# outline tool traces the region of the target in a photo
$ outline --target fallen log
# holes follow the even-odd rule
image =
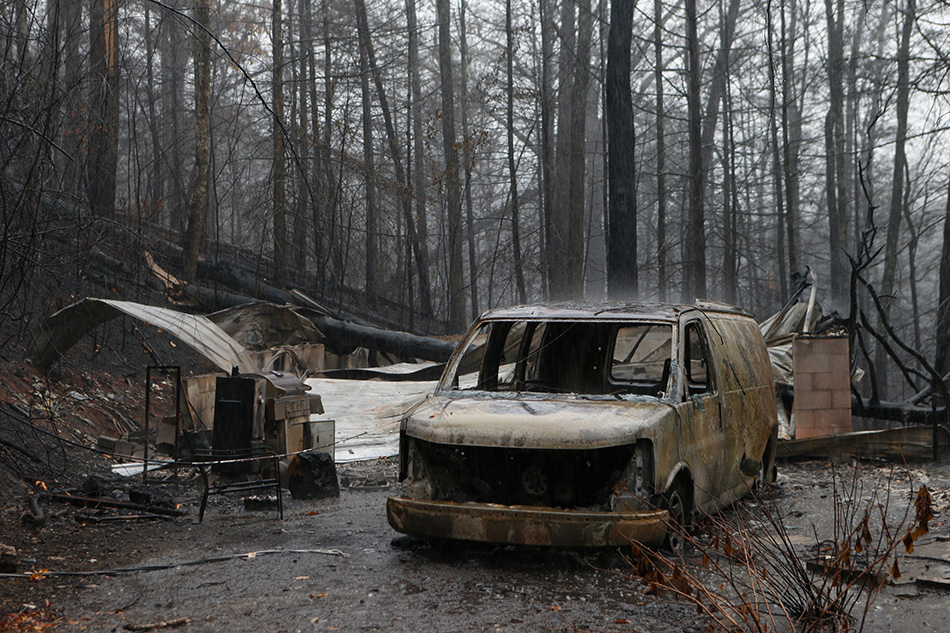
[[[448,360],[455,348],[455,343],[401,331],[385,329],[366,324],[334,318],[321,311],[307,307],[294,309],[297,313],[310,320],[325,338],[328,346],[338,353],[345,353],[357,347],[363,347],[394,355],[402,359],[422,359],[443,363]],[[223,309],[254,302],[255,299],[194,285],[187,285],[187,293],[197,299],[204,305]]]
[[[410,334],[406,332],[385,330],[327,317],[311,310],[301,310],[328,339],[339,346],[365,347],[392,354],[404,359],[416,358],[446,363],[456,346],[453,342]]]

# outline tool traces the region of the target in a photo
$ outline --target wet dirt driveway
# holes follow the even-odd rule
[[[215,510],[199,525],[193,519],[129,528],[119,547],[139,549],[137,565],[179,563],[258,552],[251,556],[110,577],[83,577],[77,590],[55,606],[64,617],[57,630],[120,631],[129,626],[187,617],[190,621],[181,631],[608,631],[705,631],[708,625],[690,604],[644,594],[645,586],[628,576],[628,567],[616,554],[463,546],[444,550],[397,536],[386,523],[384,505],[391,488],[370,485],[346,487],[338,500],[288,502],[284,521],[275,520],[273,514]],[[887,587],[871,609],[867,631],[947,631],[945,615],[950,602],[947,591],[904,585]],[[815,466],[786,467],[777,489],[788,527],[808,538],[813,520],[827,519],[831,493],[826,470]],[[950,568],[938,560],[950,556],[945,511],[934,520],[932,534],[920,540],[921,561],[929,561],[928,574],[939,575]],[[935,489],[950,482],[950,470],[944,465],[928,485]]]
[[[189,617],[188,631],[456,631],[633,630],[667,631],[704,630],[691,607],[641,595],[643,587],[623,576],[623,566],[611,555],[464,547],[438,552],[424,543],[397,538],[385,520],[384,505],[388,491],[348,489],[338,501],[290,502],[285,522],[274,521],[267,515],[209,515],[203,525],[179,525],[145,546],[155,554],[142,560],[144,566],[265,550],[285,551],[239,559],[89,581],[71,605],[59,604],[60,612],[85,615],[62,624],[72,630],[120,630],[126,625]],[[290,551],[337,548],[343,555]]]

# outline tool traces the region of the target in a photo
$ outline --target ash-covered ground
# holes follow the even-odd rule
[[[41,609],[48,625],[63,631],[116,631],[151,624],[178,624],[185,631],[547,631],[706,631],[711,621],[692,604],[639,579],[622,551],[585,552],[463,544],[435,545],[397,535],[385,521],[385,498],[397,490],[394,459],[340,466],[342,494],[337,500],[287,500],[283,521],[271,510],[247,512],[238,498],[214,497],[204,522],[197,523],[198,480],[181,471],[178,483],[151,483],[188,513],[185,517],[144,521],[115,519],[131,512],[44,504],[45,522],[36,526],[22,520],[30,510],[23,497],[8,500],[0,516],[0,542],[15,546],[26,569],[38,571],[35,579],[0,579],[3,614]],[[802,556],[819,555],[835,535],[835,517],[848,508],[886,511],[890,528],[896,531],[905,510],[914,504],[909,492],[924,483],[932,493],[933,520],[910,554],[902,544],[897,550],[901,579],[890,577],[868,609],[860,591],[852,612],[856,626],[867,612],[866,631],[944,631],[950,596],[938,581],[950,577],[947,513],[950,466],[926,464],[909,468],[881,463],[849,465],[809,462],[783,465],[769,501],[744,500],[732,513],[748,517],[749,529],[762,529],[766,521],[756,514],[764,505]],[[702,568],[702,553],[696,550],[684,564]],[[114,493],[134,484],[120,480]],[[73,571],[88,575],[61,576],[54,573]],[[700,543],[711,543],[700,531]],[[709,574],[710,585],[721,581]]]

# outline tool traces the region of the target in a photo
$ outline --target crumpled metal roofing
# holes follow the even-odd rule
[[[34,339],[27,358],[44,372],[67,350],[92,329],[99,325],[124,314],[161,328],[208,359],[228,374],[235,365],[245,372],[256,371],[258,367],[248,354],[246,349],[206,317],[184,313],[175,310],[125,301],[93,298],[86,298],[51,315],[34,333]]]

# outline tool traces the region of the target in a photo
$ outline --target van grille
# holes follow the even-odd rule
[[[431,479],[434,500],[541,506],[569,509],[580,508],[607,509],[610,496],[634,454],[634,445],[583,450],[502,448],[444,445],[413,439],[417,450],[413,453],[424,460]]]

